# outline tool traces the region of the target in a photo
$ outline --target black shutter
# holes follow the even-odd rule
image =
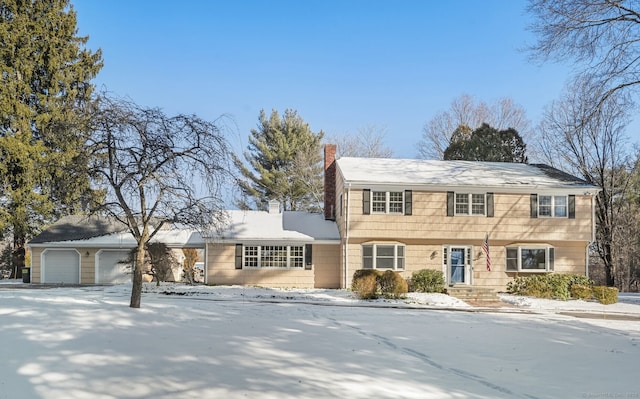
[[[494,197],[493,193],[487,193],[486,195],[487,217],[494,217]]]
[[[568,198],[568,218],[571,219],[575,219],[576,215],[575,214],[575,195],[569,195]]]
[[[454,192],[447,192],[447,205],[446,203],[447,209],[447,216],[454,216],[454,206],[455,208],[454,201]]]
[[[363,192],[363,214],[370,214],[370,189],[364,189]]]
[[[312,244],[305,244],[305,270],[311,270],[312,268]]]
[[[412,215],[412,191],[410,190],[405,190],[404,196],[405,194],[404,201],[405,201],[404,206],[405,207],[404,212],[405,215]]]
[[[236,244],[235,255],[235,269],[242,269],[242,251],[243,247],[242,244]]]
[[[531,194],[530,199],[530,210],[531,218],[537,218],[538,214],[538,201],[537,194]]]

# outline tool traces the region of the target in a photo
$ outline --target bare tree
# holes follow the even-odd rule
[[[393,156],[393,151],[384,143],[387,132],[386,127],[379,127],[375,125],[368,125],[358,129],[355,134],[346,133],[342,135],[335,135],[330,137],[328,141],[336,144],[337,148],[337,156],[352,157],[381,158],[389,158]]]
[[[146,248],[149,242],[165,224],[178,224],[203,229],[220,228],[225,221],[222,187],[229,176],[229,166],[227,160],[231,158],[227,141],[217,125],[194,116],[180,115],[169,117],[157,108],[145,108],[128,101],[105,97],[99,98],[99,108],[95,110],[92,121],[93,173],[97,183],[107,192],[107,199],[101,210],[125,224],[137,242],[130,307],[140,308],[142,285],[142,271]]]
[[[583,178],[588,182],[600,187],[601,191],[596,198],[596,216],[597,226],[595,247],[604,267],[606,283],[611,286],[615,285],[616,267],[616,253],[621,247],[615,238],[621,236],[616,232],[625,216],[623,211],[629,186],[629,177],[633,167],[629,162],[629,157],[624,130],[628,122],[629,99],[621,93],[614,93],[601,102],[601,94],[589,79],[579,79],[567,88],[563,98],[554,102],[546,109],[540,126],[540,130],[546,162]]]
[[[523,107],[517,104],[511,98],[502,98],[491,104],[482,101],[477,102],[475,98],[466,94],[464,94],[453,100],[449,110],[438,113],[424,125],[422,137],[418,145],[419,156],[426,159],[443,159],[444,152],[451,143],[452,134],[461,127],[467,128],[471,131],[478,129],[485,123],[499,130],[506,130],[512,128],[518,131],[527,143],[532,135],[531,124]]]
[[[617,0],[530,0],[529,10],[535,18],[530,28],[538,37],[537,43],[530,47],[532,58],[541,60],[574,61],[580,77],[590,80],[599,94],[597,101],[593,102],[591,112],[597,113],[597,107],[615,93],[637,87],[640,82],[640,9],[637,2]]]

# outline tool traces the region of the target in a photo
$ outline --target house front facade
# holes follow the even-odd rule
[[[363,268],[398,271],[408,278],[415,271],[422,269],[442,270],[447,284],[453,286],[475,286],[503,290],[513,277],[550,272],[588,274],[588,247],[594,238],[594,203],[598,188],[546,165],[483,162],[348,158],[335,159],[335,146],[329,145],[325,147],[325,197],[328,202],[324,217],[336,221],[341,236],[341,287],[350,287],[353,272]]]

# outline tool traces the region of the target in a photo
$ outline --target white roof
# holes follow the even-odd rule
[[[324,241],[331,242],[339,242],[340,236],[335,222],[326,220],[322,214],[303,212],[286,211],[281,213],[276,212],[231,210],[227,212],[230,221],[220,234],[208,238],[218,241],[241,241],[245,242],[258,241],[265,241],[280,242],[287,241],[312,243]]]
[[[346,182],[358,187],[363,187],[369,185],[396,185],[443,189],[450,188],[471,186],[519,191],[530,191],[534,189],[577,189],[581,191],[598,192],[597,187],[575,177],[545,165],[537,165],[517,163],[462,161],[448,161],[405,159],[341,157],[336,162],[339,170]]]
[[[98,248],[123,248],[127,249],[136,247],[136,241],[129,231],[114,233],[85,239],[39,243],[33,243],[28,245],[35,247],[82,247],[89,248],[93,247]],[[200,233],[191,229],[171,229],[159,231],[152,239],[151,242],[161,242],[169,247],[178,248],[184,248],[188,247],[199,248],[204,248],[205,244],[203,239]]]

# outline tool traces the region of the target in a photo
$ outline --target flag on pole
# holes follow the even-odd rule
[[[491,271],[491,261],[489,249],[489,245],[488,232],[482,245],[482,249],[485,254],[486,260],[486,269],[487,271]]]

